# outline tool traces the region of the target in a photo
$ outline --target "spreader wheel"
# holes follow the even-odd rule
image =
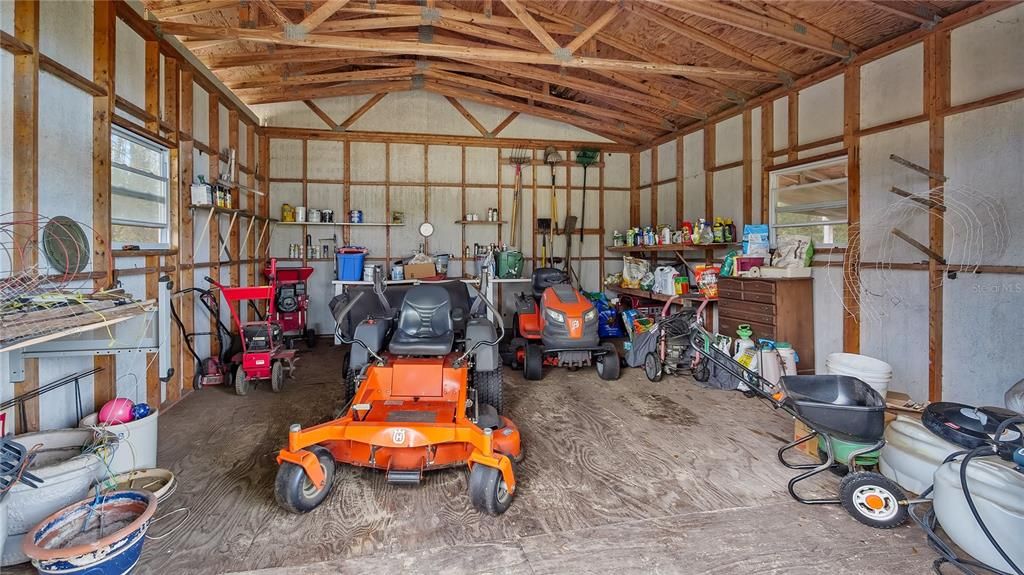
[[[848,474],[840,482],[840,497],[843,508],[858,521],[872,527],[882,529],[891,529],[904,523],[908,516],[906,496],[895,483],[878,473],[861,471]]]
[[[315,347],[317,343],[318,339],[315,329],[310,328],[305,330],[304,335],[305,340],[307,347],[311,349]]]
[[[647,378],[652,382],[660,382],[663,376],[663,368],[662,361],[656,353],[649,351],[644,360],[644,371]]]
[[[281,464],[276,477],[275,486],[275,497],[279,505],[283,508],[294,513],[305,513],[317,507],[327,496],[331,490],[335,472],[335,460],[328,450],[320,446],[313,446],[307,449],[316,455],[318,459],[326,480],[325,486],[318,488],[311,481],[303,468],[298,465],[286,462]]]
[[[280,392],[283,388],[284,382],[283,366],[281,361],[278,360],[273,362],[271,370],[271,377],[270,379],[272,391],[276,393]]]
[[[469,484],[469,493],[472,504],[480,512],[495,516],[504,513],[511,505],[513,494],[509,492],[500,470],[478,463],[473,465],[470,475]]]
[[[544,356],[542,348],[537,345],[528,344],[525,349],[525,357],[523,369],[525,379],[530,380],[540,380],[543,376],[543,366]]]
[[[613,343],[609,342],[605,342],[600,345],[607,351],[596,358],[596,366],[597,372],[600,378],[606,380],[617,380],[620,375],[620,370],[621,366],[617,349]]]
[[[234,383],[235,390],[236,394],[242,396],[247,395],[249,391],[254,387],[250,379],[242,367],[238,367]]]

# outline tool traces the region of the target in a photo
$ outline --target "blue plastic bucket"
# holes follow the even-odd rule
[[[48,517],[26,534],[23,544],[23,551],[32,561],[38,572],[43,575],[64,574],[121,575],[131,572],[140,557],[146,533],[157,505],[154,493],[139,491],[115,491],[84,500],[66,507]]]
[[[366,253],[361,251],[359,252],[346,252],[337,254],[337,260],[338,280],[345,281],[357,281],[362,279],[363,273],[363,266]]]

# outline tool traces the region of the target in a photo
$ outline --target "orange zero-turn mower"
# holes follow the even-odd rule
[[[513,463],[523,457],[519,431],[512,421],[502,415],[502,370],[496,347],[501,337],[485,314],[475,313],[484,306],[492,311],[502,334],[500,315],[480,294],[466,320],[451,304],[449,293],[442,285],[422,284],[408,289],[398,311],[390,309],[381,280],[373,287],[385,313],[362,320],[349,340],[338,329],[339,338],[353,346],[346,372],[354,375],[354,396],[346,413],[337,419],[305,429],[294,423],[289,430],[288,446],[279,452],[275,495],[282,508],[299,513],[310,511],[324,500],[332,487],[336,462],[382,470],[391,484],[418,484],[424,471],[467,465],[470,469],[469,490],[472,504],[480,511],[496,516],[507,510],[517,489]],[[339,324],[365,290],[334,314]],[[457,319],[464,331],[456,335],[453,319]]]
[[[534,270],[531,282],[532,294],[520,293],[516,299],[515,335],[511,341],[511,363],[513,368],[522,367],[525,379],[541,380],[545,366],[567,367],[571,370],[594,364],[600,378],[607,380],[617,380],[620,374],[620,361],[617,349],[612,342],[600,342],[598,331],[598,312],[591,302],[569,284],[566,273],[556,268],[541,267]]]

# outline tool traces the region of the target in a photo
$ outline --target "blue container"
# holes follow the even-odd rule
[[[116,491],[94,498],[87,499],[67,507],[50,516],[27,534],[26,554],[33,559],[33,563],[39,573],[44,575],[59,574],[124,575],[132,570],[140,557],[146,533],[156,508],[156,497],[153,493],[138,491]],[[64,542],[80,533],[83,526],[98,522],[98,515],[105,513],[134,516],[130,523],[90,545]]]
[[[354,252],[352,253],[337,253],[337,260],[338,280],[345,281],[358,281],[362,279],[363,273],[363,267],[365,256],[365,252]]]

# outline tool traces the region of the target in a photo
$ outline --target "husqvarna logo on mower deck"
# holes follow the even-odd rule
[[[580,325],[580,320],[576,319],[572,319],[570,323],[571,323],[571,329],[576,330],[574,329],[579,329]]]
[[[395,429],[392,433],[392,440],[394,444],[399,445],[404,444],[406,439],[406,429]]]

